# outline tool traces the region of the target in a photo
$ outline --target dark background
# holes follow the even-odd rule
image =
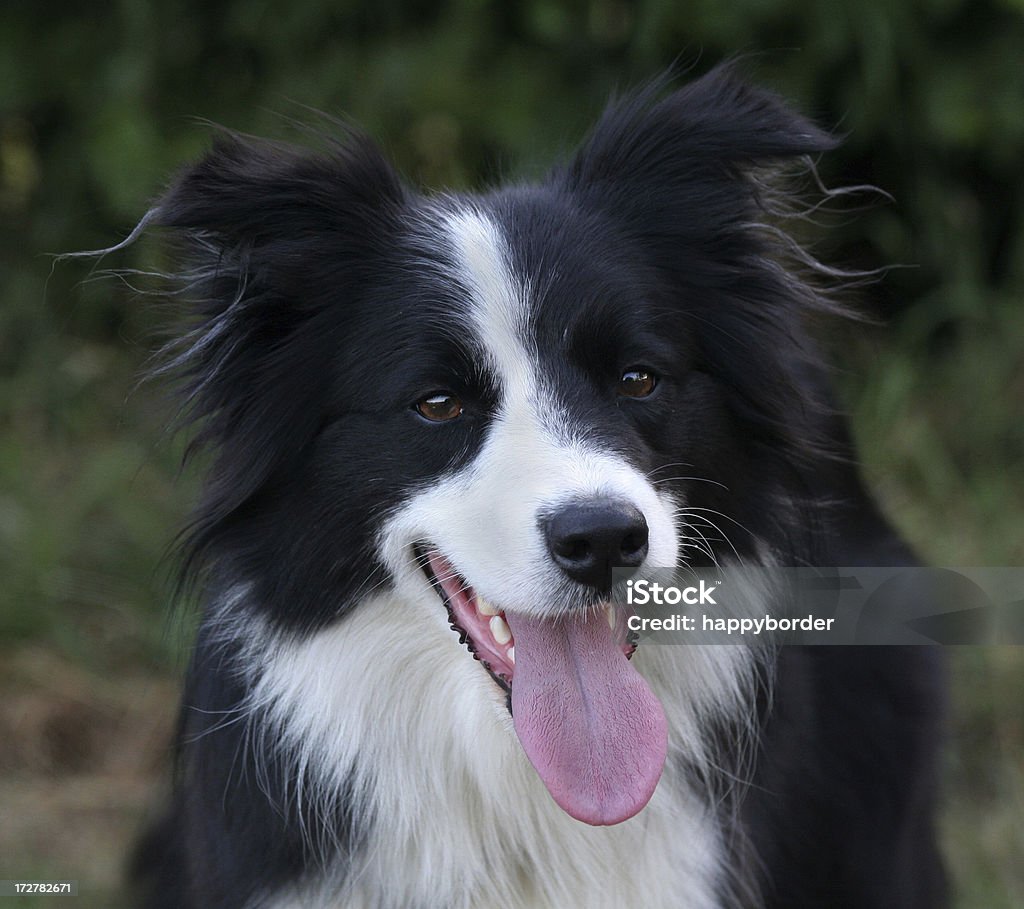
[[[55,253],[111,246],[127,234],[178,166],[200,154],[210,136],[204,120],[279,138],[295,137],[294,120],[316,120],[307,107],[349,116],[376,136],[412,181],[435,187],[470,188],[539,171],[578,141],[611,92],[643,81],[673,63],[695,74],[738,52],[750,74],[847,139],[819,164],[827,185],[876,184],[893,198],[860,197],[825,221],[813,251],[831,264],[866,269],[901,264],[878,284],[848,294],[877,324],[824,327],[871,482],[890,516],[929,561],[950,565],[1024,565],[1024,220],[1024,4],[1019,0],[867,0],[827,3],[803,0],[520,2],[302,2],[289,6],[256,0],[38,4],[11,0],[0,8],[0,876],[79,878],[82,907],[114,907],[125,846],[159,794],[188,618],[169,619],[170,585],[161,561],[195,490],[195,474],[177,475],[181,441],[163,432],[170,410],[159,388],[136,383],[167,314],[102,268],[159,267],[160,250],[148,247],[94,261],[53,259]],[[954,704],[942,830],[960,908],[1024,906],[1024,658],[1019,648],[953,648]]]

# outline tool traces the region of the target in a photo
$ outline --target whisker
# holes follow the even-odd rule
[[[729,487],[725,484],[709,478],[693,476],[674,476],[658,479],[648,479],[653,485],[657,485],[667,483],[687,481],[702,482],[718,486],[723,489],[728,491]]]

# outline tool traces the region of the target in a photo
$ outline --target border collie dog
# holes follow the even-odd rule
[[[187,538],[186,569],[202,588],[203,614],[186,682],[172,808],[141,848],[139,866],[151,906],[257,909],[564,909],[612,907],[940,907],[945,892],[932,823],[942,693],[941,669],[927,648],[780,647],[768,658],[746,646],[623,644],[613,630],[626,620],[607,606],[611,567],[706,567],[712,564],[894,565],[913,561],[863,490],[806,321],[837,306],[813,280],[826,273],[785,233],[786,211],[800,213],[779,178],[835,140],[724,65],[681,89],[659,83],[612,103],[576,154],[540,181],[474,194],[421,195],[407,187],[368,139],[349,132],[314,152],[227,134],[180,176],[142,222],[171,234],[182,254],[175,292],[188,300],[192,318],[169,363],[184,382],[184,414],[209,459],[207,481]]]

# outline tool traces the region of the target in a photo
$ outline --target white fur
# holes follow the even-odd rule
[[[707,763],[700,728],[709,711],[727,709],[740,699],[747,655],[742,647],[643,646],[634,659],[665,705],[670,727],[670,758],[654,798],[637,817],[611,828],[592,828],[569,817],[554,803],[518,744],[502,694],[446,626],[435,592],[424,583],[420,595],[411,601],[384,594],[364,602],[350,618],[306,641],[270,644],[263,653],[253,700],[269,708],[281,746],[322,779],[317,793],[297,794],[310,801],[309,834],[316,838],[319,809],[346,786],[357,795],[360,815],[371,824],[369,839],[344,885],[334,883],[329,872],[301,892],[282,894],[277,905],[326,909],[385,907],[503,907],[509,909],[646,906],[717,907],[716,888],[725,873],[719,820],[678,771],[680,758],[701,767]]]
[[[706,793],[698,793],[682,765],[712,775],[712,760],[702,733],[708,717],[744,709],[752,662],[745,647],[643,646],[633,659],[663,703],[669,723],[669,760],[652,802],[634,818],[610,828],[594,828],[574,820],[557,807],[521,750],[501,691],[449,629],[444,607],[411,556],[414,542],[436,545],[478,591],[501,608],[551,616],[564,607],[552,593],[566,584],[548,557],[537,515],[572,498],[606,495],[627,499],[644,513],[650,529],[649,565],[673,566],[681,545],[673,517],[678,505],[656,489],[622,457],[594,446],[560,414],[527,340],[530,288],[513,274],[502,237],[494,223],[476,211],[448,212],[442,220],[457,263],[457,279],[469,292],[465,315],[500,385],[500,409],[476,458],[464,469],[417,493],[382,526],[379,544],[395,579],[393,590],[368,597],[342,621],[305,640],[250,633],[251,706],[266,708],[272,721],[267,730],[300,766],[296,779],[313,778],[315,791],[293,793],[305,812],[307,836],[320,838],[331,803],[344,791],[369,834],[344,879],[326,867],[318,879],[276,896],[274,908],[346,909],[500,907],[504,909],[616,909],[633,905],[713,909],[727,884],[721,820]]]

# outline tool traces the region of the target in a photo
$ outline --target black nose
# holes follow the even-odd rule
[[[543,522],[548,548],[555,562],[574,580],[600,590],[610,589],[612,584],[612,569],[616,567],[635,568],[641,564],[648,552],[648,526],[643,514],[628,502],[604,498],[569,503],[547,517]]]

